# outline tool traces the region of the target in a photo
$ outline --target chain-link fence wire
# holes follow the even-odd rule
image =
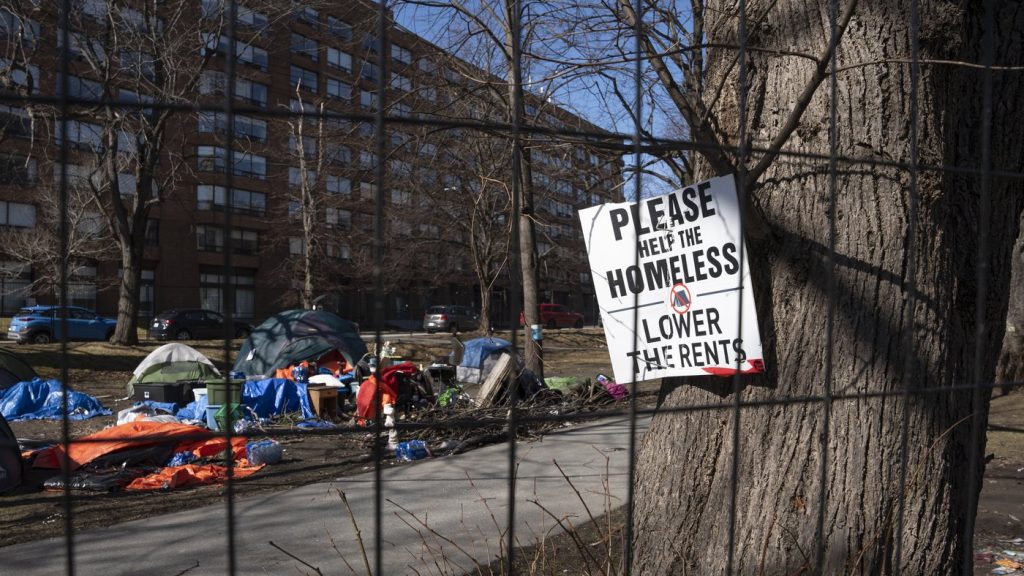
[[[902,312],[905,325],[915,326],[917,266],[921,174],[959,173],[979,179],[978,222],[989,222],[992,213],[991,184],[994,177],[1020,180],[1022,174],[1016,166],[996,166],[992,160],[993,74],[1020,72],[995,66],[995,2],[984,2],[980,61],[965,64],[982,68],[983,96],[980,133],[980,166],[930,165],[922,162],[918,148],[921,59],[920,51],[921,19],[919,2],[910,2],[909,159],[894,159],[882,153],[868,158],[840,155],[838,115],[842,98],[838,76],[837,45],[858,3],[827,2],[828,44],[825,58],[815,63],[828,81],[815,88],[828,94],[828,154],[819,154],[795,147],[762,147],[751,142],[749,116],[751,95],[748,4],[739,0],[734,13],[736,46],[725,47],[735,52],[737,125],[721,129],[735,134],[735,145],[718,148],[735,158],[735,176],[742,205],[751,203],[748,167],[757,159],[772,155],[790,162],[827,162],[827,308],[824,371],[820,394],[751,400],[744,398],[745,376],[738,373],[731,377],[731,390],[724,401],[661,408],[661,412],[731,412],[731,472],[726,573],[735,573],[737,502],[740,486],[742,417],[751,411],[781,406],[813,405],[822,407],[818,465],[819,501],[815,516],[817,534],[825,534],[828,520],[829,435],[834,405],[894,396],[906,404],[913,397],[969,392],[975,407],[982,406],[995,383],[987,381],[986,344],[993,327],[987,318],[991,247],[987,229],[978,229],[974,344],[973,381],[949,386],[922,387],[912,382],[913,354],[904,355],[906,384],[899,390],[846,392],[833,390],[835,306],[840,296],[836,286],[837,246],[837,197],[842,194],[839,175],[843,169],[894,169],[907,178],[906,299]],[[611,142],[613,152],[627,154],[633,168],[625,199],[638,203],[644,196],[650,150],[670,148],[683,151],[692,158],[717,153],[698,138],[668,138],[653,135],[647,121],[649,55],[643,42],[653,6],[641,0],[633,0],[633,50],[628,59],[632,66],[631,134],[538,125],[524,119],[523,106],[512,106],[505,118],[481,120],[399,116],[389,112],[389,51],[394,5],[376,5],[377,106],[372,115],[334,110],[323,112],[239,108],[233,98],[225,98],[222,107],[167,101],[139,102],[134,106],[183,113],[222,112],[226,115],[225,150],[233,151],[235,118],[240,114],[285,121],[302,116],[374,123],[375,187],[372,248],[374,299],[372,317],[375,350],[383,350],[385,225],[391,217],[385,197],[392,174],[385,168],[391,127],[418,127],[440,130],[468,130],[507,138],[511,149],[512,220],[529,207],[525,206],[523,140],[535,136],[568,142]],[[570,422],[619,412],[599,411],[583,415],[549,415],[520,410],[514,395],[506,417],[457,423],[463,428],[505,427],[509,478],[504,573],[516,573],[516,504],[517,431],[523,423]],[[80,7],[70,0],[61,0],[57,70],[58,95],[4,95],[4,102],[14,105],[36,101],[56,106],[61,134],[67,135],[74,108],[91,102],[69,95],[72,38],[68,15]],[[494,79],[504,90],[511,89],[510,102],[523,97],[524,26],[531,16],[521,0],[496,3],[508,18],[508,77]],[[384,502],[381,471],[386,459],[384,444],[376,442],[373,449],[376,517],[372,547],[374,573],[383,574]],[[976,509],[981,475],[980,435],[983,431],[985,411],[972,410],[968,461],[979,465],[969,467],[967,511]],[[895,559],[901,558],[906,494],[909,411],[902,411]],[[70,467],[64,467],[64,547],[68,574],[75,573],[74,512]],[[226,457],[229,479],[225,488],[228,572],[237,574],[233,458]],[[629,479],[637,476],[638,418],[655,412],[638,406],[636,383],[632,383],[630,398]],[[624,571],[633,573],[635,483],[630,480],[626,503]],[[62,218],[57,234],[61,253],[68,254],[68,170],[61,170],[58,188]],[[238,54],[238,5],[228,2],[224,28],[228,54]],[[520,272],[515,265],[510,275],[511,310],[517,311],[522,301]],[[236,59],[223,58],[228,94],[236,94]],[[814,555],[814,573],[826,571],[826,539],[818,538]],[[61,259],[59,302],[67,302],[69,279],[66,259]],[[344,426],[328,431],[309,431],[302,434],[365,434],[365,427]],[[517,260],[521,241],[519,225],[511,225],[510,259]],[[61,339],[60,379],[68,384],[68,343]],[[59,165],[67,166],[71,157],[69,138],[61,138],[58,150]],[[234,292],[223,291],[227,331],[231,331]],[[227,194],[232,194],[236,177],[230,160],[222,170]],[[223,278],[232,278],[232,248],[223,250]],[[76,442],[65,415],[60,444],[66,447]],[[232,209],[223,210],[224,238],[232,239]],[[902,332],[900,345],[911,351],[915,347],[913,329]],[[964,574],[973,568],[969,545],[959,561]],[[233,333],[224,334],[223,358],[231,359]],[[964,522],[963,542],[973,541],[973,523]],[[519,339],[517,318],[509,318],[514,342]],[[421,423],[396,425],[404,431],[431,426]],[[380,418],[373,425],[378,438],[385,432]],[[739,243],[741,264],[748,257],[743,240]],[[223,432],[229,442],[234,432],[229,425]],[[638,315],[634,313],[633,334],[638,333]],[[68,414],[67,395],[62,399],[64,415]],[[61,318],[63,334],[67,334],[67,318]],[[742,299],[737,317],[743,322]],[[641,262],[638,244],[634,264]]]

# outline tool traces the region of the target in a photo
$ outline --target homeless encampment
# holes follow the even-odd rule
[[[509,341],[492,337],[481,337],[465,342],[462,360],[457,369],[457,379],[460,384],[470,386],[480,386],[474,397],[479,406],[487,406],[503,402],[510,398],[508,391],[513,390],[519,399],[531,398],[545,387],[534,374],[525,368],[517,352]]]
[[[129,396],[133,396],[135,384],[158,384],[182,382],[196,382],[209,378],[220,378],[220,373],[216,367],[205,355],[186,345],[179,343],[168,343],[152,351],[134,370],[132,379],[127,383],[127,391]]]
[[[7,388],[20,382],[31,381],[39,377],[32,367],[23,359],[15,353],[4,349],[0,348],[0,390]]]
[[[242,345],[233,369],[244,374],[250,379],[256,376],[273,377],[278,369],[300,364],[304,361],[317,363],[321,366],[331,363],[339,365],[331,372],[341,372],[353,369],[367,353],[366,346],[358,332],[358,327],[353,323],[327,311],[296,309],[275,314],[254,329]]]

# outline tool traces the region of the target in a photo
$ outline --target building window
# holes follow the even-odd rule
[[[328,207],[325,211],[326,223],[330,226],[332,226],[347,230],[351,228],[352,218],[352,213],[348,210]]]
[[[347,101],[351,99],[352,90],[352,86],[345,82],[327,76],[326,81],[326,88],[327,96],[335,99]]]
[[[377,191],[377,185],[372,183],[366,182],[360,182],[360,194],[363,199],[371,200],[375,199]]]
[[[6,226],[16,228],[35,228],[36,224],[36,207],[31,204],[12,202],[0,201],[0,226]]]
[[[291,86],[296,86],[302,90],[309,91],[314,93],[318,91],[318,76],[317,72],[303,68],[298,66],[292,65],[290,71],[290,80]]]
[[[224,172],[226,165],[226,156],[225,149],[221,147],[211,146],[197,146],[197,169],[201,171],[212,172]]]
[[[63,124],[58,122],[55,126],[55,140],[58,145],[65,140],[73,147],[97,151],[103,150],[102,137],[102,129],[100,125],[88,123],[76,120],[69,120]],[[62,137],[66,132],[67,138]]]
[[[11,155],[0,155],[0,184],[9,185],[27,186],[33,184],[37,181],[37,160],[21,156]]]
[[[362,108],[376,110],[377,106],[377,100],[376,93],[369,91],[364,90],[360,92],[360,105]]]
[[[40,34],[40,24],[33,20],[17,15],[3,8],[0,12],[0,37],[10,40],[19,38],[25,46],[30,48],[35,47],[36,42]]]
[[[39,86],[41,79],[38,67],[30,65],[15,64],[8,60],[0,57],[0,70],[4,71],[7,86],[0,87],[0,92],[14,92],[20,94],[37,94],[39,91]],[[90,94],[81,99],[93,100],[97,100],[100,96]],[[68,76],[69,86],[72,77]],[[58,89],[61,87],[58,82]]]
[[[211,252],[222,252],[224,248],[224,239],[223,230],[218,227],[203,225],[196,225],[197,250]]]
[[[344,41],[351,41],[352,37],[352,29],[351,25],[333,16],[327,16],[327,29],[330,34]]]
[[[326,179],[326,188],[329,193],[350,196],[352,192],[352,185],[350,179],[334,175],[327,174]]]
[[[351,150],[346,146],[333,143],[327,143],[325,150],[325,162],[331,165],[347,165],[351,163]]]
[[[203,308],[225,314],[224,293],[226,289],[233,290],[234,311],[233,316],[239,319],[253,319],[255,311],[255,271],[236,270],[234,276],[226,279],[219,268],[212,267],[200,267],[200,303]]]
[[[156,219],[147,219],[145,224],[144,237],[144,244],[150,246],[159,246],[159,225],[160,221]]]
[[[91,101],[98,101],[102,99],[103,89],[100,83],[95,81],[82,78],[77,76],[69,75],[66,79],[67,94],[70,98]],[[37,70],[32,76],[35,80],[35,88],[38,89],[39,74]],[[57,82],[58,96],[61,92],[61,84],[58,77]],[[19,84],[17,76],[12,73],[12,80],[15,84]],[[6,68],[5,63],[0,61],[0,68]]]
[[[361,61],[361,70],[360,74],[362,78],[373,81],[376,81],[379,77],[379,73],[377,65],[365,60]]]
[[[235,96],[243,100],[257,105],[261,107],[265,107],[267,103],[268,88],[266,85],[243,78],[236,78],[235,91]]]
[[[220,227],[205,225],[196,225],[197,248],[201,251],[212,252],[222,252],[224,248],[224,230]],[[234,228],[231,233],[233,254],[254,254],[258,252],[259,244],[259,232],[252,230],[246,230]]]
[[[315,158],[317,152],[316,139],[310,136],[303,136],[301,140],[302,153],[307,158]],[[299,140],[295,134],[289,134],[289,152],[293,155],[299,155]]]
[[[353,60],[351,54],[328,46],[327,53],[327,63],[330,67],[348,72],[352,72],[352,66]]]
[[[378,46],[379,42],[377,37],[373,35],[365,35],[362,40],[362,49],[367,53],[376,54],[378,51]]]
[[[309,58],[312,62],[317,62],[319,57],[319,47],[317,41],[300,34],[291,33],[291,45],[290,49],[292,53]]]
[[[295,256],[300,256],[305,254],[305,243],[303,238],[299,237],[289,237],[289,254]]]
[[[360,152],[360,168],[367,170],[371,169],[376,166],[377,158],[375,153],[364,150]]]
[[[412,82],[410,78],[396,73],[392,73],[390,85],[391,88],[397,90],[404,92],[410,92],[412,89]]]
[[[315,184],[317,179],[316,171],[314,170],[307,169],[304,174],[298,167],[290,166],[288,170],[288,182],[290,187],[296,188],[303,184],[303,180],[306,186],[311,186]]]
[[[395,189],[392,189],[391,194],[392,203],[398,205],[407,205],[411,203],[411,193],[407,191]]]
[[[236,42],[236,56],[240,62],[253,66],[264,72],[268,72],[269,63],[268,54],[265,49],[249,44],[240,43]]]
[[[267,142],[267,122],[250,116],[236,115],[234,127],[235,136],[248,139],[255,142],[263,143]],[[227,134],[228,116],[225,112],[201,111],[198,116],[198,132],[203,133]]]
[[[265,157],[247,152],[237,151],[233,151],[233,163],[232,170],[234,174],[260,180],[266,180],[266,175],[267,162]]]
[[[391,48],[391,57],[396,61],[407,65],[411,63],[412,59],[411,50],[399,46],[392,43]]]
[[[237,229],[232,229],[232,243],[234,254],[245,254],[249,255],[256,254],[259,249],[259,232],[252,230]]]
[[[232,151],[232,174],[262,180],[266,180],[266,158],[249,152],[237,151]],[[197,146],[197,167],[199,171],[218,172],[224,172],[227,154],[225,148],[214,146]]]
[[[313,28],[317,28],[319,24],[319,14],[317,10],[308,6],[296,6],[294,16],[297,21],[305,23]]]
[[[231,196],[232,213],[259,216],[265,215],[266,209],[266,193],[240,189],[233,189]],[[197,185],[197,210],[223,211],[226,205],[227,190],[224,186],[210,185]]]

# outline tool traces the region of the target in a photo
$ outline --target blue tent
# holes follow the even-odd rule
[[[490,337],[480,337],[465,342],[462,360],[459,366],[463,367],[481,369],[486,358],[492,354],[507,349],[511,349],[512,345],[509,341],[500,338]]]

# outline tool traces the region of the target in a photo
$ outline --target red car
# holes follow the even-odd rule
[[[566,327],[583,328],[583,315],[569,310],[566,306],[560,304],[546,303],[539,304],[540,320],[541,324],[549,329]],[[524,314],[520,313],[520,324],[524,326]]]

